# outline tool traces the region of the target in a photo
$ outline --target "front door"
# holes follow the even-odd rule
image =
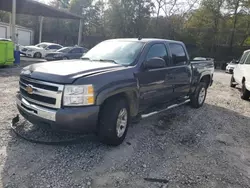
[[[242,82],[243,72],[244,65],[246,61],[249,57],[250,52],[245,52],[242,56],[239,62],[239,65],[238,63],[236,67],[235,67],[233,75],[235,80],[237,83],[241,83]]]
[[[172,59],[171,71],[174,76],[174,82],[173,80],[174,90],[174,96],[175,98],[179,98],[187,96],[190,90],[191,84],[192,75],[192,71],[190,63],[187,57],[186,52],[181,44],[177,43],[171,43],[170,42],[169,47],[171,53]]]
[[[156,104],[165,102],[171,99],[171,95],[173,94],[173,90],[172,83],[171,79],[173,79],[169,73],[168,75],[169,71],[167,61],[168,57],[166,47],[164,43],[156,43],[158,44],[153,44],[149,49],[146,57],[145,60],[146,61],[154,57],[159,57],[164,59],[166,63],[166,67],[162,68],[152,69],[144,69],[137,74],[136,76],[138,80],[140,89],[140,108],[143,109]]]
[[[69,58],[72,59],[80,59],[82,57],[83,53],[83,52],[82,48],[75,48],[71,50],[69,54]]]

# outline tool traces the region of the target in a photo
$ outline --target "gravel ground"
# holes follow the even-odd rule
[[[121,146],[113,148],[100,144],[94,136],[87,136],[81,143],[65,146],[50,146],[34,144],[17,137],[9,130],[10,121],[17,113],[14,97],[18,87],[18,73],[20,69],[0,69],[0,106],[2,110],[0,118],[0,175],[0,187],[11,187],[28,188],[43,187],[47,188],[78,187],[93,188],[98,187],[160,188],[184,188],[188,187],[207,188],[231,188],[250,187],[250,133],[249,129],[250,123],[250,103],[240,99],[238,90],[229,88],[230,75],[222,72],[215,72],[214,84],[209,90],[206,102],[201,109],[193,109],[186,105],[144,120],[139,123],[130,127],[126,140]],[[143,178],[152,178],[147,181]]]

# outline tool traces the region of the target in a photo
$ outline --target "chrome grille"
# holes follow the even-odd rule
[[[35,104],[40,105],[46,107],[58,109],[61,107],[62,94],[64,86],[65,85],[61,85],[42,81],[27,78],[23,77],[20,77],[19,85],[20,89],[21,96],[29,102]],[[33,91],[30,93],[27,91],[27,87],[31,87]]]

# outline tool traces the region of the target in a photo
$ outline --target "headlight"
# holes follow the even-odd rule
[[[27,66],[22,69],[20,74],[28,75],[31,74],[30,67],[31,66]]]
[[[76,106],[89,105],[93,105],[95,101],[94,100],[94,89],[93,85],[66,85],[64,90],[64,94],[63,101],[64,106]]]

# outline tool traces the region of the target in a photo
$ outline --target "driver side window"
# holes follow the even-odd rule
[[[239,64],[244,64],[245,61],[249,54],[249,52],[245,52],[242,56],[240,60]]]
[[[248,55],[244,63],[245,64],[250,64],[250,54],[249,56],[250,53],[248,53]]]
[[[61,48],[60,46],[56,45],[51,45],[47,47],[48,49],[53,50],[57,50]]]
[[[167,65],[167,61],[166,61],[168,57],[165,45],[163,44],[155,44],[149,49],[146,59],[147,61],[155,57],[158,57],[164,59]]]

